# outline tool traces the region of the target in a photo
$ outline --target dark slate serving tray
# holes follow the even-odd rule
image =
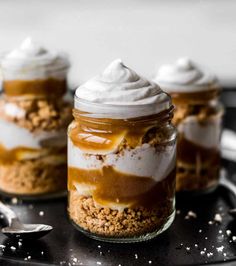
[[[24,222],[46,223],[53,225],[54,229],[49,235],[40,240],[26,243],[18,244],[7,239],[0,233],[0,237],[0,256],[0,265],[84,265],[89,266],[100,265],[115,266],[138,265],[142,266],[147,265],[162,265],[167,266],[182,265],[202,265],[206,264],[223,265],[236,265],[236,223],[228,213],[229,208],[236,206],[236,201],[230,194],[230,193],[222,188],[218,188],[213,193],[197,197],[193,197],[177,196],[177,214],[174,223],[170,229],[155,239],[149,242],[133,244],[114,244],[101,242],[89,239],[75,230],[73,226],[69,223],[66,213],[66,198],[57,200],[38,202],[32,202],[12,204],[12,208],[16,211]],[[231,106],[227,111],[225,119],[225,127],[236,129],[236,121],[235,121],[236,108]],[[230,173],[232,179],[236,184],[236,164],[224,161],[223,163]],[[222,223],[212,222],[216,213],[222,216]],[[195,212],[196,217],[187,217],[189,211]],[[0,219],[0,225],[4,224],[3,219]]]
[[[54,226],[54,230],[47,236],[41,240],[27,243],[23,242],[21,246],[7,239],[2,235],[0,235],[0,244],[5,246],[5,248],[0,248],[0,265],[9,265],[5,262],[14,260],[18,262],[22,261],[26,265],[35,265],[32,263],[43,263],[47,265],[120,265],[172,265],[197,265],[218,262],[236,261],[236,242],[233,241],[233,236],[236,236],[236,224],[227,212],[232,203],[228,193],[221,188],[209,195],[198,198],[184,199],[177,197],[177,207],[178,211],[173,226],[166,232],[152,241],[144,243],[132,244],[112,244],[95,241],[84,236],[73,228],[70,224],[66,216],[66,199],[47,202],[35,203],[31,203],[12,205],[13,209],[17,212],[24,222],[34,222],[47,223]],[[216,213],[220,213],[223,219],[221,224],[216,223],[210,224]],[[191,209],[198,217],[186,219],[186,215]],[[227,235],[226,230],[231,230],[231,236]],[[43,210],[44,215],[40,216]]]

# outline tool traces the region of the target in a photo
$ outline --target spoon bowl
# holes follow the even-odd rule
[[[13,210],[0,201],[0,211],[4,216],[8,222],[8,226],[1,229],[1,232],[7,236],[7,237],[15,239],[38,239],[46,235],[47,234],[52,231],[53,227],[49,225],[41,224],[23,224]]]
[[[50,232],[53,228],[52,226],[43,224],[22,224],[22,228],[19,228],[11,226],[5,227],[1,229],[2,233],[6,235],[7,237],[17,239],[38,239],[44,236]]]

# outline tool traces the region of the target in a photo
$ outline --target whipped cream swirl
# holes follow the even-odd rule
[[[164,65],[160,67],[154,80],[156,82],[165,90],[168,92],[193,92],[209,90],[218,88],[216,77],[211,74],[201,69],[193,62],[187,58],[180,58],[172,65]]]
[[[64,78],[66,70],[69,68],[69,62],[67,56],[63,53],[53,51],[49,51],[43,47],[36,43],[30,38],[28,36],[23,42],[20,46],[4,56],[1,61],[1,63],[5,79],[29,79],[44,78],[56,76],[58,78]]]
[[[91,79],[79,87],[76,91],[75,107],[79,109],[84,109],[86,104],[91,103],[95,103],[89,107],[93,108],[93,112],[105,114],[107,118],[109,114],[116,117],[132,117],[149,115],[157,113],[167,109],[171,106],[170,96],[163,92],[157,84],[142,77],[123,64],[121,60],[117,59],[110,64],[101,74]]]

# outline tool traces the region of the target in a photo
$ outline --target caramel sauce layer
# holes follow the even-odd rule
[[[19,147],[11,149],[7,149],[2,145],[0,145],[0,164],[4,164],[5,165],[10,164],[17,160],[20,160],[24,158],[25,154],[29,154],[33,157],[34,155],[38,155],[40,151],[39,149],[36,149],[24,147]]]
[[[75,120],[69,129],[69,136],[74,145],[86,152],[108,152],[116,150],[119,145],[125,139],[126,143],[130,148],[134,148],[142,144],[143,138],[148,131],[153,128],[157,128],[162,126],[164,121],[170,120],[169,114],[169,110],[164,112],[157,115],[149,116],[137,119],[119,119],[83,117],[76,118],[76,109],[74,111]]]
[[[4,146],[0,144],[0,164],[4,165],[8,165],[14,163],[12,162],[18,161],[32,159],[41,157],[47,155],[61,155],[65,154],[66,156],[66,147],[54,147],[50,149],[49,148],[41,149],[32,148],[20,146],[12,149],[8,149],[4,147]]]
[[[179,134],[178,138],[177,153],[177,160],[185,162],[191,164],[196,164],[196,159],[199,155],[203,166],[205,162],[209,163],[210,160],[213,164],[219,165],[220,163],[220,153],[218,149],[216,148],[205,148],[190,141],[185,138],[183,134]]]
[[[53,78],[47,78],[49,79],[27,80],[14,80],[4,81],[3,84],[4,91],[7,96],[11,96],[13,97],[29,95],[42,96],[47,96],[51,97],[60,96],[66,93],[67,87],[66,80],[61,80]]]
[[[200,104],[208,102],[213,99],[217,98],[219,96],[220,92],[218,89],[213,89],[208,91],[192,92],[187,92],[189,93],[183,92],[175,92],[171,93],[172,100],[174,104],[178,105],[179,104],[189,104],[187,105],[196,104]]]
[[[98,170],[91,170],[69,167],[68,170],[68,190],[76,190],[75,183],[93,186],[94,188],[92,195],[93,199],[98,203],[102,205],[109,203],[129,205],[131,207],[142,206],[148,208],[152,208],[161,201],[173,198],[175,190],[175,169],[164,179],[162,181],[158,182],[149,177],[141,177],[120,172],[110,166],[106,166]]]
[[[130,147],[135,147],[141,144],[142,138],[149,128],[139,128],[135,130],[131,127],[107,126],[108,127],[99,130],[99,128],[93,129],[86,125],[77,123],[70,131],[69,136],[74,145],[84,151],[89,152],[99,151],[100,152],[107,152],[116,150],[117,148],[125,138]]]

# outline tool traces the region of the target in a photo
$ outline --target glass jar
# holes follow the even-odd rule
[[[176,107],[173,122],[176,126],[178,130],[177,163],[177,176],[176,191],[206,192],[215,188],[218,184],[220,165],[220,140],[222,125],[223,106],[218,102],[219,88],[216,88],[208,91],[185,93],[171,93],[172,99]]]
[[[171,123],[173,113],[173,107],[158,114],[148,116],[125,119],[114,118],[112,105],[105,105],[92,103],[76,98],[75,103],[76,107],[73,112],[74,120],[68,128],[68,213],[73,225],[80,231],[92,238],[112,242],[135,242],[147,240],[156,236],[168,228],[174,219],[175,211],[175,179],[176,157],[176,129]],[[118,106],[132,112],[136,108],[143,108],[140,106]],[[93,112],[94,105],[100,108],[101,112]],[[106,117],[102,112],[105,108],[111,110],[110,115],[106,109]],[[91,112],[84,112],[87,108]]]
[[[63,56],[64,64],[54,65],[48,65],[46,60],[41,60],[40,64],[36,61],[25,67],[18,67],[14,66],[13,62],[11,63],[8,62],[6,65],[2,64],[3,86],[4,92],[6,96],[13,97],[33,99],[38,98],[49,98],[62,97],[67,91],[67,77],[69,66],[68,60],[64,54]]]
[[[27,199],[34,199],[55,197],[65,195],[66,190],[67,162],[66,149],[67,151],[67,128],[72,119],[71,111],[72,109],[71,102],[65,99],[65,94],[67,90],[66,80],[69,68],[69,61],[63,56],[64,63],[51,60],[50,62],[43,58],[39,58],[29,60],[25,57],[13,58],[5,56],[1,60],[1,69],[3,76],[3,94],[0,100],[0,190],[2,194],[9,196],[15,196]]]

